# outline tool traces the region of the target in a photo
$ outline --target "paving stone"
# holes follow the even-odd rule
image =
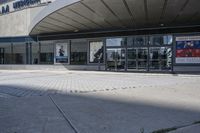
[[[39,71],[28,71],[24,72],[20,71],[5,71],[0,73],[0,133],[37,133],[62,133],[66,132],[73,133],[69,123],[68,124],[62,114],[49,98],[51,96],[66,115],[79,131],[81,133],[133,133],[138,132],[143,128],[145,133],[148,133],[157,129],[160,129],[187,124],[195,121],[199,121],[200,115],[200,109],[199,104],[200,90],[199,88],[200,76],[177,75],[179,76],[156,74],[113,73],[97,72],[61,72]]]

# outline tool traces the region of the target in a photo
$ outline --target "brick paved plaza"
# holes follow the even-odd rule
[[[194,122],[200,121],[200,88],[199,84],[200,80],[200,75],[183,75],[161,74],[133,73],[94,72],[80,71],[0,71],[0,133],[63,133],[67,132],[90,133],[141,133],[139,132],[149,133],[161,129],[165,129],[177,126],[186,128],[192,126],[194,126],[193,130],[188,130],[192,132],[200,130],[199,125],[193,125]]]

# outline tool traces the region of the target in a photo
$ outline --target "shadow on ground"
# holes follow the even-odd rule
[[[37,90],[34,88],[29,87],[28,90],[29,92],[33,92],[32,95],[17,97],[12,93],[12,97],[0,98],[0,133],[69,133],[140,133],[144,130],[144,133],[149,133],[158,129],[174,127],[175,126],[186,125],[200,120],[200,111],[191,109],[189,110],[178,107],[168,106],[162,105],[155,105],[152,103],[147,103],[135,101],[130,102],[126,102],[118,100],[113,100],[109,98],[105,98],[89,96],[78,94],[68,94],[56,93],[53,91],[48,93]],[[11,93],[13,86],[7,86],[0,86],[0,89],[4,88],[5,93],[5,88],[9,88]],[[36,92],[41,95],[34,95],[34,92]],[[16,90],[14,91],[17,94]]]

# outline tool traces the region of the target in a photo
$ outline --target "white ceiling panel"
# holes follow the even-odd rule
[[[129,27],[133,27],[135,22],[134,21],[134,20],[130,13],[129,13],[127,8],[123,0],[102,0],[104,1],[107,6],[108,4],[108,8],[110,8],[119,19],[119,21],[120,21],[125,25]]]
[[[187,1],[188,0],[168,0],[164,16],[163,17],[162,23],[168,24],[172,25],[171,24],[176,18],[184,6]]]
[[[165,1],[166,0],[147,0],[147,5],[148,19],[148,23],[152,24],[153,25],[159,24],[159,23],[162,13]]]
[[[99,27],[101,28],[105,28],[110,26],[109,24],[105,22],[104,18],[96,14],[89,9],[91,8],[88,8],[81,3],[77,3],[77,4],[70,6],[69,9],[70,9],[77,12],[79,14],[90,21],[91,22],[95,24]]]
[[[33,22],[38,24],[30,27],[35,27],[33,28],[31,34],[36,33],[43,33],[64,32],[68,33],[86,31],[92,31],[99,30],[97,31],[110,30],[132,29],[151,28],[157,28],[163,26],[160,24],[164,24],[164,26],[180,26],[195,25],[200,23],[200,10],[199,6],[200,4],[200,0],[83,0],[81,1],[77,0],[73,1],[77,1],[69,5],[63,6],[60,9],[56,10],[48,15],[47,16],[39,17],[37,18],[44,18],[37,22]],[[45,14],[49,12],[44,10]],[[52,4],[55,4],[58,0]],[[49,10],[52,8],[48,7]]]
[[[39,26],[51,29],[51,30],[60,31],[70,31],[67,29],[56,25],[52,25],[51,23],[43,21],[42,24],[41,22]]]
[[[79,14],[76,13],[76,11],[74,11],[67,9],[62,10],[58,11],[58,12],[63,14],[68,17],[73,19],[74,20],[83,24],[90,27],[92,29],[96,28],[98,25],[95,24],[90,21],[86,18],[84,18],[84,17],[79,15]]]
[[[142,26],[146,23],[145,20],[145,13],[144,0],[126,0],[127,4],[128,4],[129,8],[132,13],[135,19],[136,25],[137,26]]]
[[[180,12],[178,18],[177,16],[176,22],[181,23],[185,23],[187,21],[188,23],[192,22],[192,20],[196,18],[198,15],[198,10],[200,7],[200,0],[190,0],[183,10],[183,11]]]
[[[57,12],[53,14],[52,13],[51,18],[55,18],[54,19],[64,23],[67,25],[70,25],[76,29],[87,29],[90,27],[88,26],[87,26],[79,22],[68,17],[63,14]]]
[[[44,22],[47,22],[55,26],[56,26],[69,30],[75,30],[78,29],[74,26],[72,26],[60,21],[59,19],[55,19],[51,17],[47,17],[49,18],[46,18]]]
[[[114,27],[125,27],[113,13],[105,6],[101,0],[95,1],[96,2],[89,0],[84,0],[83,3],[88,6],[94,11],[95,11],[95,13],[99,15],[99,16],[103,18],[108,22]]]

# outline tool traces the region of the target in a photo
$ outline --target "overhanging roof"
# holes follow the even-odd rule
[[[116,30],[120,30],[148,28],[169,27],[183,26],[200,25],[200,10],[199,6],[200,4],[200,0],[57,0],[41,11],[40,14],[35,17],[29,28],[30,32],[30,35],[39,34],[66,33],[82,32],[87,31],[87,32],[91,31]]]

